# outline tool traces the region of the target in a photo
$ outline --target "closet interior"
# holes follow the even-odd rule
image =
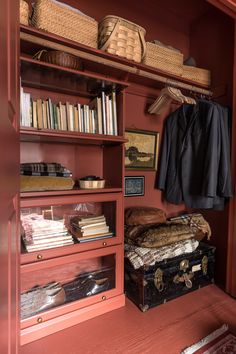
[[[186,59],[190,57],[194,58],[198,67],[211,71],[211,86],[205,86],[186,78],[125,59],[81,44],[68,41],[55,35],[22,25],[20,29],[20,43],[21,83],[26,93],[30,93],[34,100],[51,98],[57,101],[68,101],[74,104],[80,103],[86,105],[102,90],[110,93],[115,89],[117,98],[118,130],[116,135],[84,135],[76,136],[74,132],[60,133],[22,127],[20,131],[21,149],[21,163],[38,162],[46,158],[51,161],[56,161],[67,167],[78,180],[86,175],[103,176],[106,181],[106,188],[97,192],[80,191],[56,192],[29,192],[21,193],[21,208],[49,208],[52,204],[56,206],[63,204],[72,209],[77,203],[85,205],[92,203],[98,204],[106,218],[113,233],[113,237],[62,249],[48,250],[36,255],[24,252],[21,255],[21,292],[35,285],[35,275],[43,277],[45,282],[50,280],[59,267],[61,274],[57,281],[62,280],[64,270],[68,267],[70,280],[79,272],[75,265],[79,259],[82,268],[91,270],[112,268],[111,283],[105,296],[96,295],[93,299],[83,299],[78,306],[73,302],[60,309],[55,308],[43,316],[23,319],[21,327],[24,344],[44,336],[48,327],[48,334],[70,326],[70,317],[73,325],[81,321],[77,318],[89,318],[124,305],[123,272],[123,244],[124,208],[134,206],[153,206],[164,210],[169,218],[184,212],[201,212],[209,223],[212,230],[210,244],[216,247],[215,283],[236,297],[236,289],[231,286],[233,222],[232,217],[234,198],[227,202],[223,211],[201,210],[187,210],[185,205],[174,205],[166,202],[160,190],[155,188],[158,171],[132,171],[124,169],[124,155],[125,129],[136,129],[160,132],[160,148],[162,139],[163,124],[167,116],[182,104],[180,99],[172,97],[159,107],[153,103],[170,87],[175,93],[179,90],[184,97],[190,97],[192,103],[202,96],[225,106],[233,108],[234,43],[235,39],[234,20],[207,1],[169,0],[147,1],[143,2],[119,0],[119,2],[101,0],[98,4],[91,0],[64,0],[67,4],[76,8],[99,21],[107,15],[112,14],[136,23],[146,29],[146,41],[156,40],[178,49]],[[65,69],[60,71],[53,65],[45,65],[33,59],[32,55],[43,49],[58,49],[69,48],[72,54],[80,56],[82,67],[77,73]],[[124,176],[140,176],[145,176],[145,196],[123,199]],[[234,136],[232,132],[232,179],[234,184]],[[83,307],[91,308],[91,313],[84,315]],[[56,319],[63,318],[61,325],[57,325]],[[234,118],[232,113],[232,130],[235,125]]]

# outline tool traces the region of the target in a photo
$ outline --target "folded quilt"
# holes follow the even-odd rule
[[[143,266],[149,266],[153,265],[157,262],[161,262],[165,259],[169,259],[184,254],[190,253],[196,250],[199,244],[198,240],[192,239],[181,241],[170,245],[157,248],[144,248],[131,245],[125,244],[125,256],[130,262],[133,266],[135,270]]]
[[[53,163],[55,162],[50,163],[42,162],[37,162],[35,163],[21,163],[20,168],[22,173],[23,172],[61,172],[59,173],[67,172],[71,172],[59,163]]]
[[[36,176],[21,176],[20,189],[21,192],[42,191],[64,190],[70,190],[72,189],[74,185],[74,181],[72,178],[68,177],[56,177]]]
[[[71,175],[70,171],[66,172],[39,172],[25,171],[21,171],[21,175],[30,176],[44,176],[61,177],[72,177],[72,173]]]

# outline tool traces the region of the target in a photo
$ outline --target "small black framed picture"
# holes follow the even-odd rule
[[[131,196],[142,196],[144,195],[145,185],[145,177],[143,176],[125,176],[125,195],[126,197]]]

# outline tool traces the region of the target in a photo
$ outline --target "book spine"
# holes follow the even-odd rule
[[[103,130],[103,134],[107,135],[106,124],[106,98],[105,93],[103,90],[101,93],[101,100],[102,116]]]
[[[113,125],[114,135],[118,135],[118,130],[117,113],[116,96],[116,92],[114,91],[112,91],[112,95],[111,99],[112,103],[112,109]]]

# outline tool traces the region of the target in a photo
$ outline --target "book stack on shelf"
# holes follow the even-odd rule
[[[76,238],[79,242],[84,242],[97,240],[105,238],[113,237],[113,233],[109,231],[109,227],[107,224],[106,219],[104,215],[100,215],[102,216],[96,216],[76,217],[72,218],[70,223],[71,227],[71,231],[72,233]]]
[[[27,215],[21,215],[21,221],[23,230],[22,235],[22,239],[25,247],[28,252],[32,252],[47,249],[58,247],[66,246],[74,244],[73,237],[68,232],[64,224],[64,220],[55,220],[45,219],[44,216],[36,213],[32,213]]]
[[[114,91],[110,94],[106,94],[103,90],[100,96],[96,97],[88,104],[72,104],[68,102],[62,103],[63,102],[53,103],[50,97],[46,100],[39,98],[34,100],[29,93],[24,92],[22,87],[21,89],[21,119],[20,123],[22,127],[31,127],[39,129],[52,129],[66,131],[71,131],[85,133],[116,135],[118,134],[117,123],[116,92]]]

